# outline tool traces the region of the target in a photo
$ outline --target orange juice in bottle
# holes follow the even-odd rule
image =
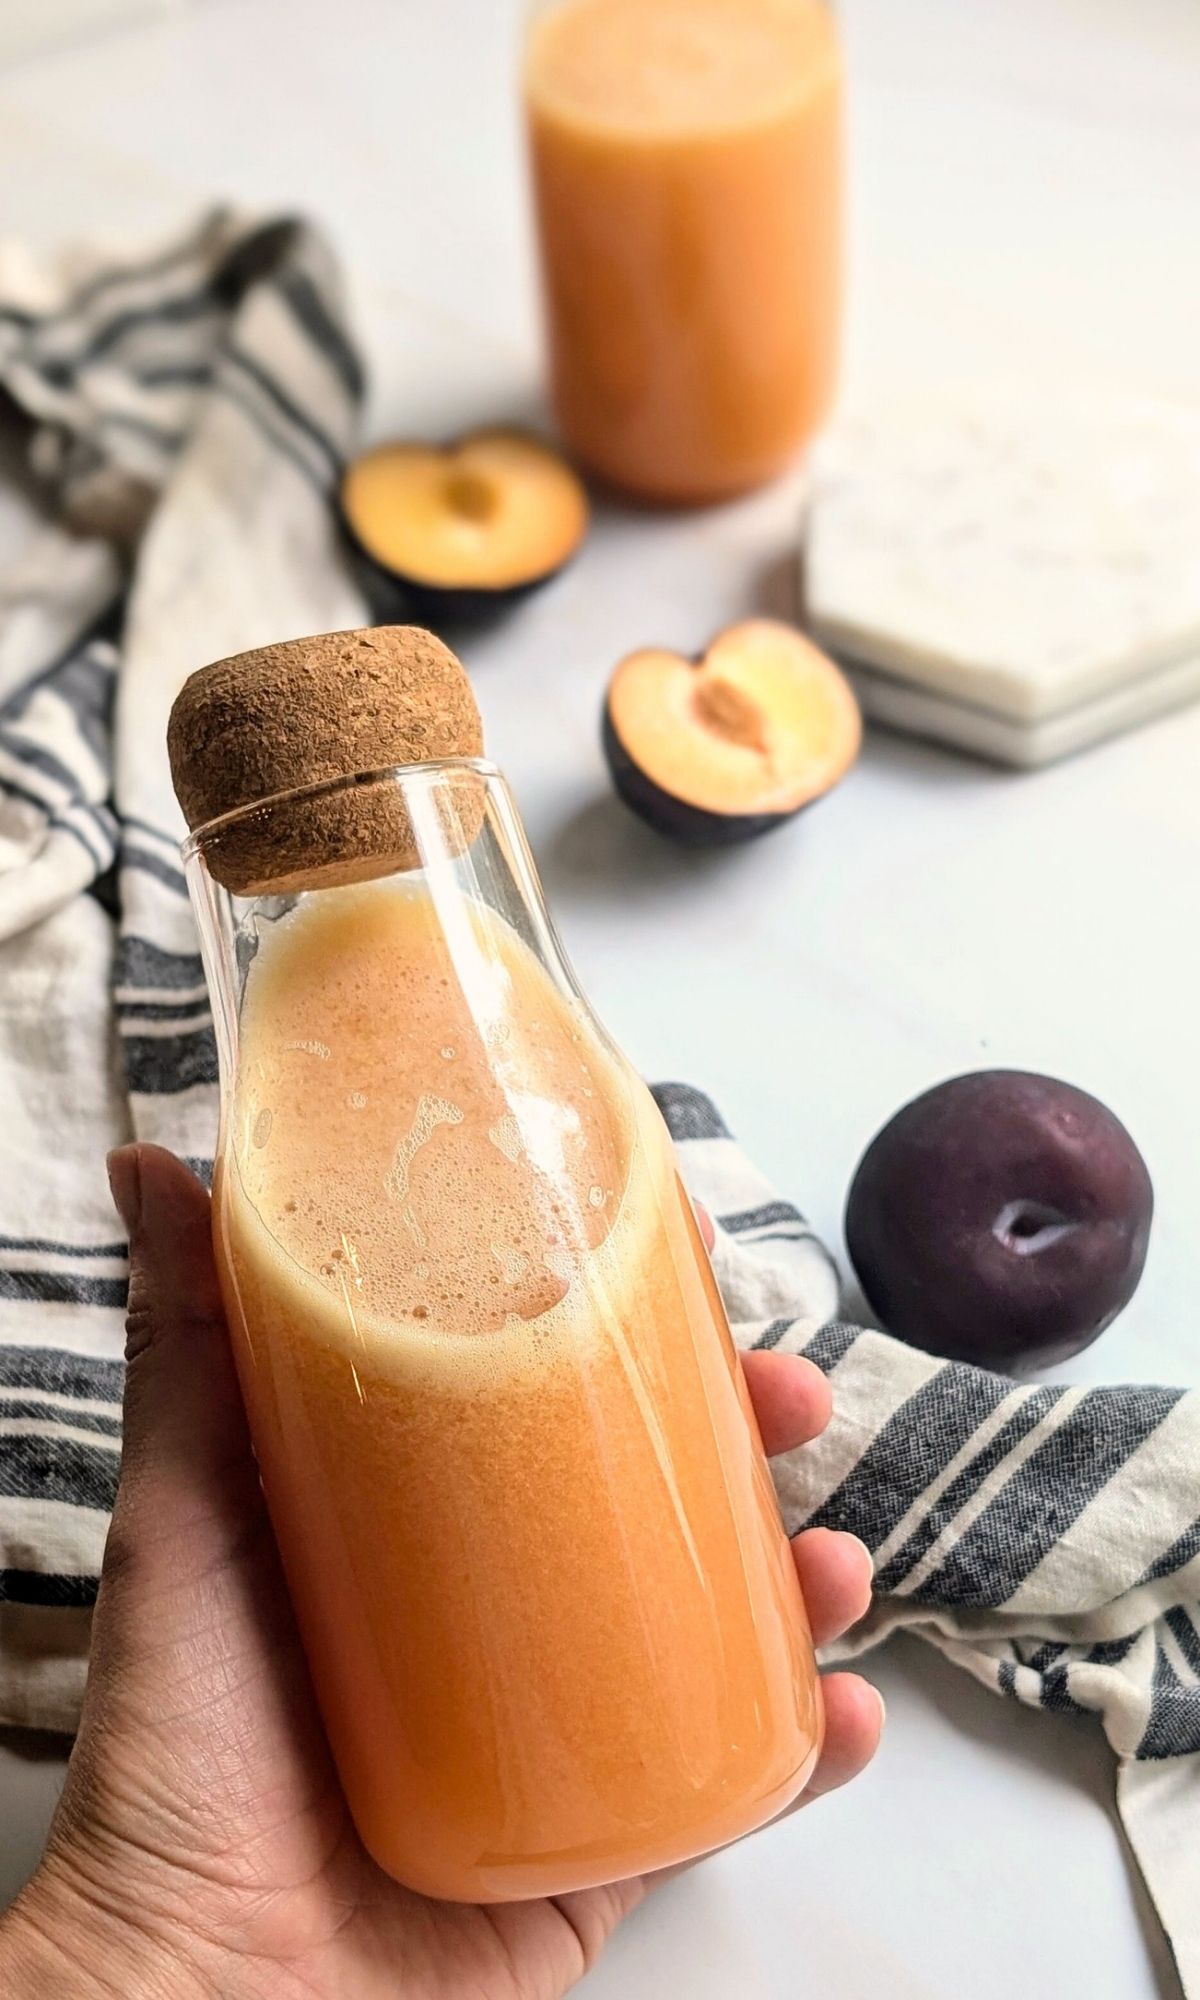
[[[591,1017],[560,955],[506,788],[489,766],[447,763],[390,773],[373,784],[404,787],[425,865],[399,876],[278,896],[233,898],[207,877],[201,829],[188,860],[222,1027],[223,1125],[215,1195],[215,1238],[238,1367],[270,1512],[331,1745],[360,1836],[383,1868],[431,1896],[482,1902],[561,1892],[675,1862],[745,1832],[778,1812],[804,1784],[820,1748],[821,1702],[797,1579],[716,1288],[657,1108]],[[444,836],[449,824],[476,828],[470,847]]]

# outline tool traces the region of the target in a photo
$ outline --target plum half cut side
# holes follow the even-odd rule
[[[629,807],[666,836],[688,846],[727,845],[758,837],[781,825],[832,788],[853,764],[861,742],[861,718],[853,692],[839,667],[800,633],[777,621],[755,618],[725,629],[699,659],[656,647],[630,653],[617,667],[607,690],[602,727],[603,748],[614,786]]]
[[[507,604],[552,578],[576,553],[586,534],[590,510],[582,483],[558,453],[528,433],[497,429],[476,431],[446,446],[403,440],[378,445],[347,465],[339,486],[339,513],[367,594],[376,609],[402,607],[436,618],[468,617]]]

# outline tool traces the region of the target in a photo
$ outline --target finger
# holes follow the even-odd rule
[[[864,1615],[870,1607],[874,1564],[869,1548],[854,1535],[816,1527],[798,1534],[792,1541],[793,1558],[807,1609],[814,1642],[819,1648],[838,1638]]]
[[[748,1350],[741,1353],[742,1366],[766,1452],[773,1455],[788,1451],[819,1436],[828,1424],[831,1412],[831,1394],[828,1380],[814,1364],[803,1357],[764,1350]]]
[[[113,1196],[131,1239],[122,1474],[112,1528],[114,1562],[135,1547],[143,1562],[156,1547],[176,1566],[182,1554],[203,1563],[215,1554],[211,1541],[244,1528],[247,1508],[257,1505],[257,1481],[237,1381],[227,1338],[211,1244],[209,1196],[181,1162],[158,1147],[139,1146],[120,1149],[109,1159]]]
[[[573,1985],[581,1972],[587,1972],[594,1966],[615,1929],[642,1900],[647,1892],[648,1883],[644,1877],[634,1877],[584,1891],[564,1893],[551,1899],[552,1905],[574,1933],[582,1963],[571,1967],[569,1976]],[[518,1906],[508,1905],[510,1912]]]
[[[696,1200],[693,1204],[699,1230],[706,1250],[711,1254],[715,1244],[715,1230],[712,1218],[707,1208]]]
[[[869,1682],[854,1673],[839,1672],[822,1676],[821,1685],[824,1704],[824,1738],[820,1758],[806,1788],[767,1825],[777,1825],[819,1797],[851,1781],[863,1771],[876,1754],[885,1718],[883,1699]],[[650,1890],[695,1866],[702,1856],[652,1872],[642,1879]],[[766,1829],[759,1828],[729,1844],[734,1846]]]
[[[885,1717],[884,1701],[872,1684],[855,1673],[839,1672],[823,1675],[821,1683],[825,1714],[825,1736],[821,1755],[809,1784],[791,1811],[850,1782],[866,1768],[877,1751]]]

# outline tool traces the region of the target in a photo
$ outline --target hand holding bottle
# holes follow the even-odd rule
[[[131,1236],[132,1272],[124,1465],[97,1610],[92,1668],[81,1728],[44,1862],[0,1928],[0,1988],[13,2000],[54,1992],[65,2000],[294,2000],[454,2000],[483,1991],[499,2000],[547,2000],[567,1992],[649,1885],[642,1878],[551,1899],[484,1907],[431,1902],[397,1885],[371,1863],[352,1827],[322,1731],[258,1482],[213,1272],[208,1197],[186,1170],[160,1150],[140,1147],[113,1156],[113,1189]],[[793,1550],[816,1641],[827,1642],[863,1612],[869,1595],[869,1559],[853,1538],[819,1530],[797,1537]],[[786,1450],[819,1433],[829,1416],[827,1383],[802,1359],[762,1353],[742,1358],[767,1451]],[[856,1675],[825,1676],[826,1738],[805,1802],[851,1779],[872,1757],[882,1719],[878,1696]]]

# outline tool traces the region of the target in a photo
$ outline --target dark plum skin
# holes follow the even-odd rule
[[[849,1253],[869,1303],[885,1329],[925,1351],[1012,1373],[1060,1361],[1088,1346],[1127,1304],[1142,1274],[1154,1206],[1148,1169],[1127,1130],[1099,1100],[1061,1080],[1022,1071],[994,1070],[967,1074],[940,1084],[909,1103],[876,1135],[859,1164],[848,1197],[844,1229]]]

